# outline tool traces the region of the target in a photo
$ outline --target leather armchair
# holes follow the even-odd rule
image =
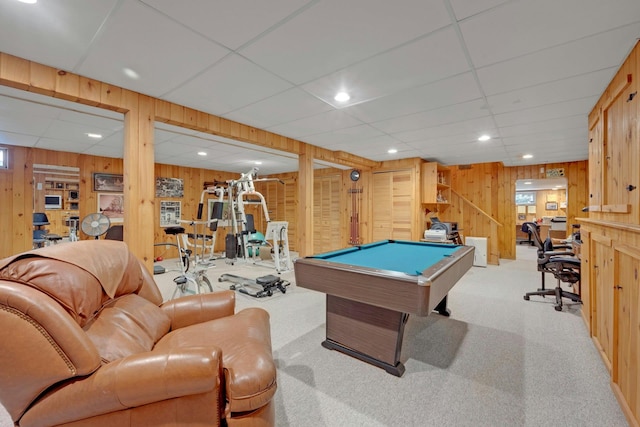
[[[153,278],[121,241],[87,240],[33,250],[0,261],[0,402],[7,410],[17,426],[151,426],[273,426],[275,418],[273,398],[276,390],[276,369],[272,354],[268,313],[258,307],[235,312],[235,293],[229,291],[189,296],[164,303]]]

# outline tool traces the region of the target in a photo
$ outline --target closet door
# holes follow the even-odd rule
[[[314,178],[314,244],[314,253],[320,253],[340,249],[345,247],[344,239],[341,233],[341,214],[344,210],[341,206],[341,199],[340,195],[342,182],[340,174],[320,176],[320,174]]]
[[[412,236],[412,227],[413,213],[416,209],[414,174],[412,170],[398,170],[393,171],[374,173],[372,189],[372,237],[373,241],[388,239],[411,240]]]
[[[591,234],[591,259],[593,272],[592,281],[592,285],[593,295],[591,308],[592,312],[592,334],[598,346],[604,361],[610,371],[612,366],[613,356],[613,350],[614,294],[613,290],[614,272],[614,253],[611,239],[600,235]]]
[[[639,388],[640,340],[638,332],[640,300],[639,298],[640,250],[636,247],[625,245],[619,245],[616,254],[615,279],[613,285],[615,291],[616,339],[617,345],[612,376],[612,381],[619,389],[635,419],[640,418],[640,392]]]

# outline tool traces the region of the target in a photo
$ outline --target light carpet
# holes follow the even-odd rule
[[[530,247],[517,247],[517,260],[501,260],[501,266],[474,267],[456,284],[449,295],[450,318],[435,314],[425,317],[410,316],[405,330],[402,360],[407,368],[403,377],[397,378],[381,369],[320,346],[325,337],[325,295],[295,286],[293,272],[282,272],[283,279],[291,281],[286,293],[258,299],[237,293],[237,309],[258,305],[270,313],[274,356],[278,366],[278,390],[275,397],[277,426],[623,426],[628,425],[610,388],[609,375],[587,332],[578,306],[567,304],[562,312],[555,312],[552,298],[533,297],[530,301],[523,301],[524,292],[539,288],[540,274],[536,271],[535,250]],[[229,283],[217,281],[221,274],[230,273],[251,278],[276,273],[273,269],[240,263],[231,266],[218,259],[207,274],[215,290],[228,288]],[[175,271],[154,276],[166,299],[173,293]],[[0,426],[12,426],[7,413],[1,413]],[[555,282],[549,277],[547,283],[552,286]]]

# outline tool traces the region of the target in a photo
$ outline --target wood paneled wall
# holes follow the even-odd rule
[[[568,227],[577,223],[576,218],[587,215],[582,212],[582,208],[588,205],[588,161],[512,167],[506,167],[499,163],[474,164],[463,168],[452,168],[452,189],[476,205],[502,225],[499,235],[498,246],[501,258],[510,259],[515,259],[515,241],[516,207],[514,202],[515,188],[515,182],[519,179],[535,179],[546,178],[546,169],[564,168],[567,181],[567,205],[566,214]]]

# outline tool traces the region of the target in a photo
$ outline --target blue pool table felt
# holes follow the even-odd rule
[[[419,275],[425,270],[443,259],[450,256],[459,249],[459,245],[441,244],[424,242],[404,241],[394,240],[396,241],[382,241],[326,253],[315,255],[311,257],[337,263],[352,265],[369,268],[401,272],[410,275]]]

